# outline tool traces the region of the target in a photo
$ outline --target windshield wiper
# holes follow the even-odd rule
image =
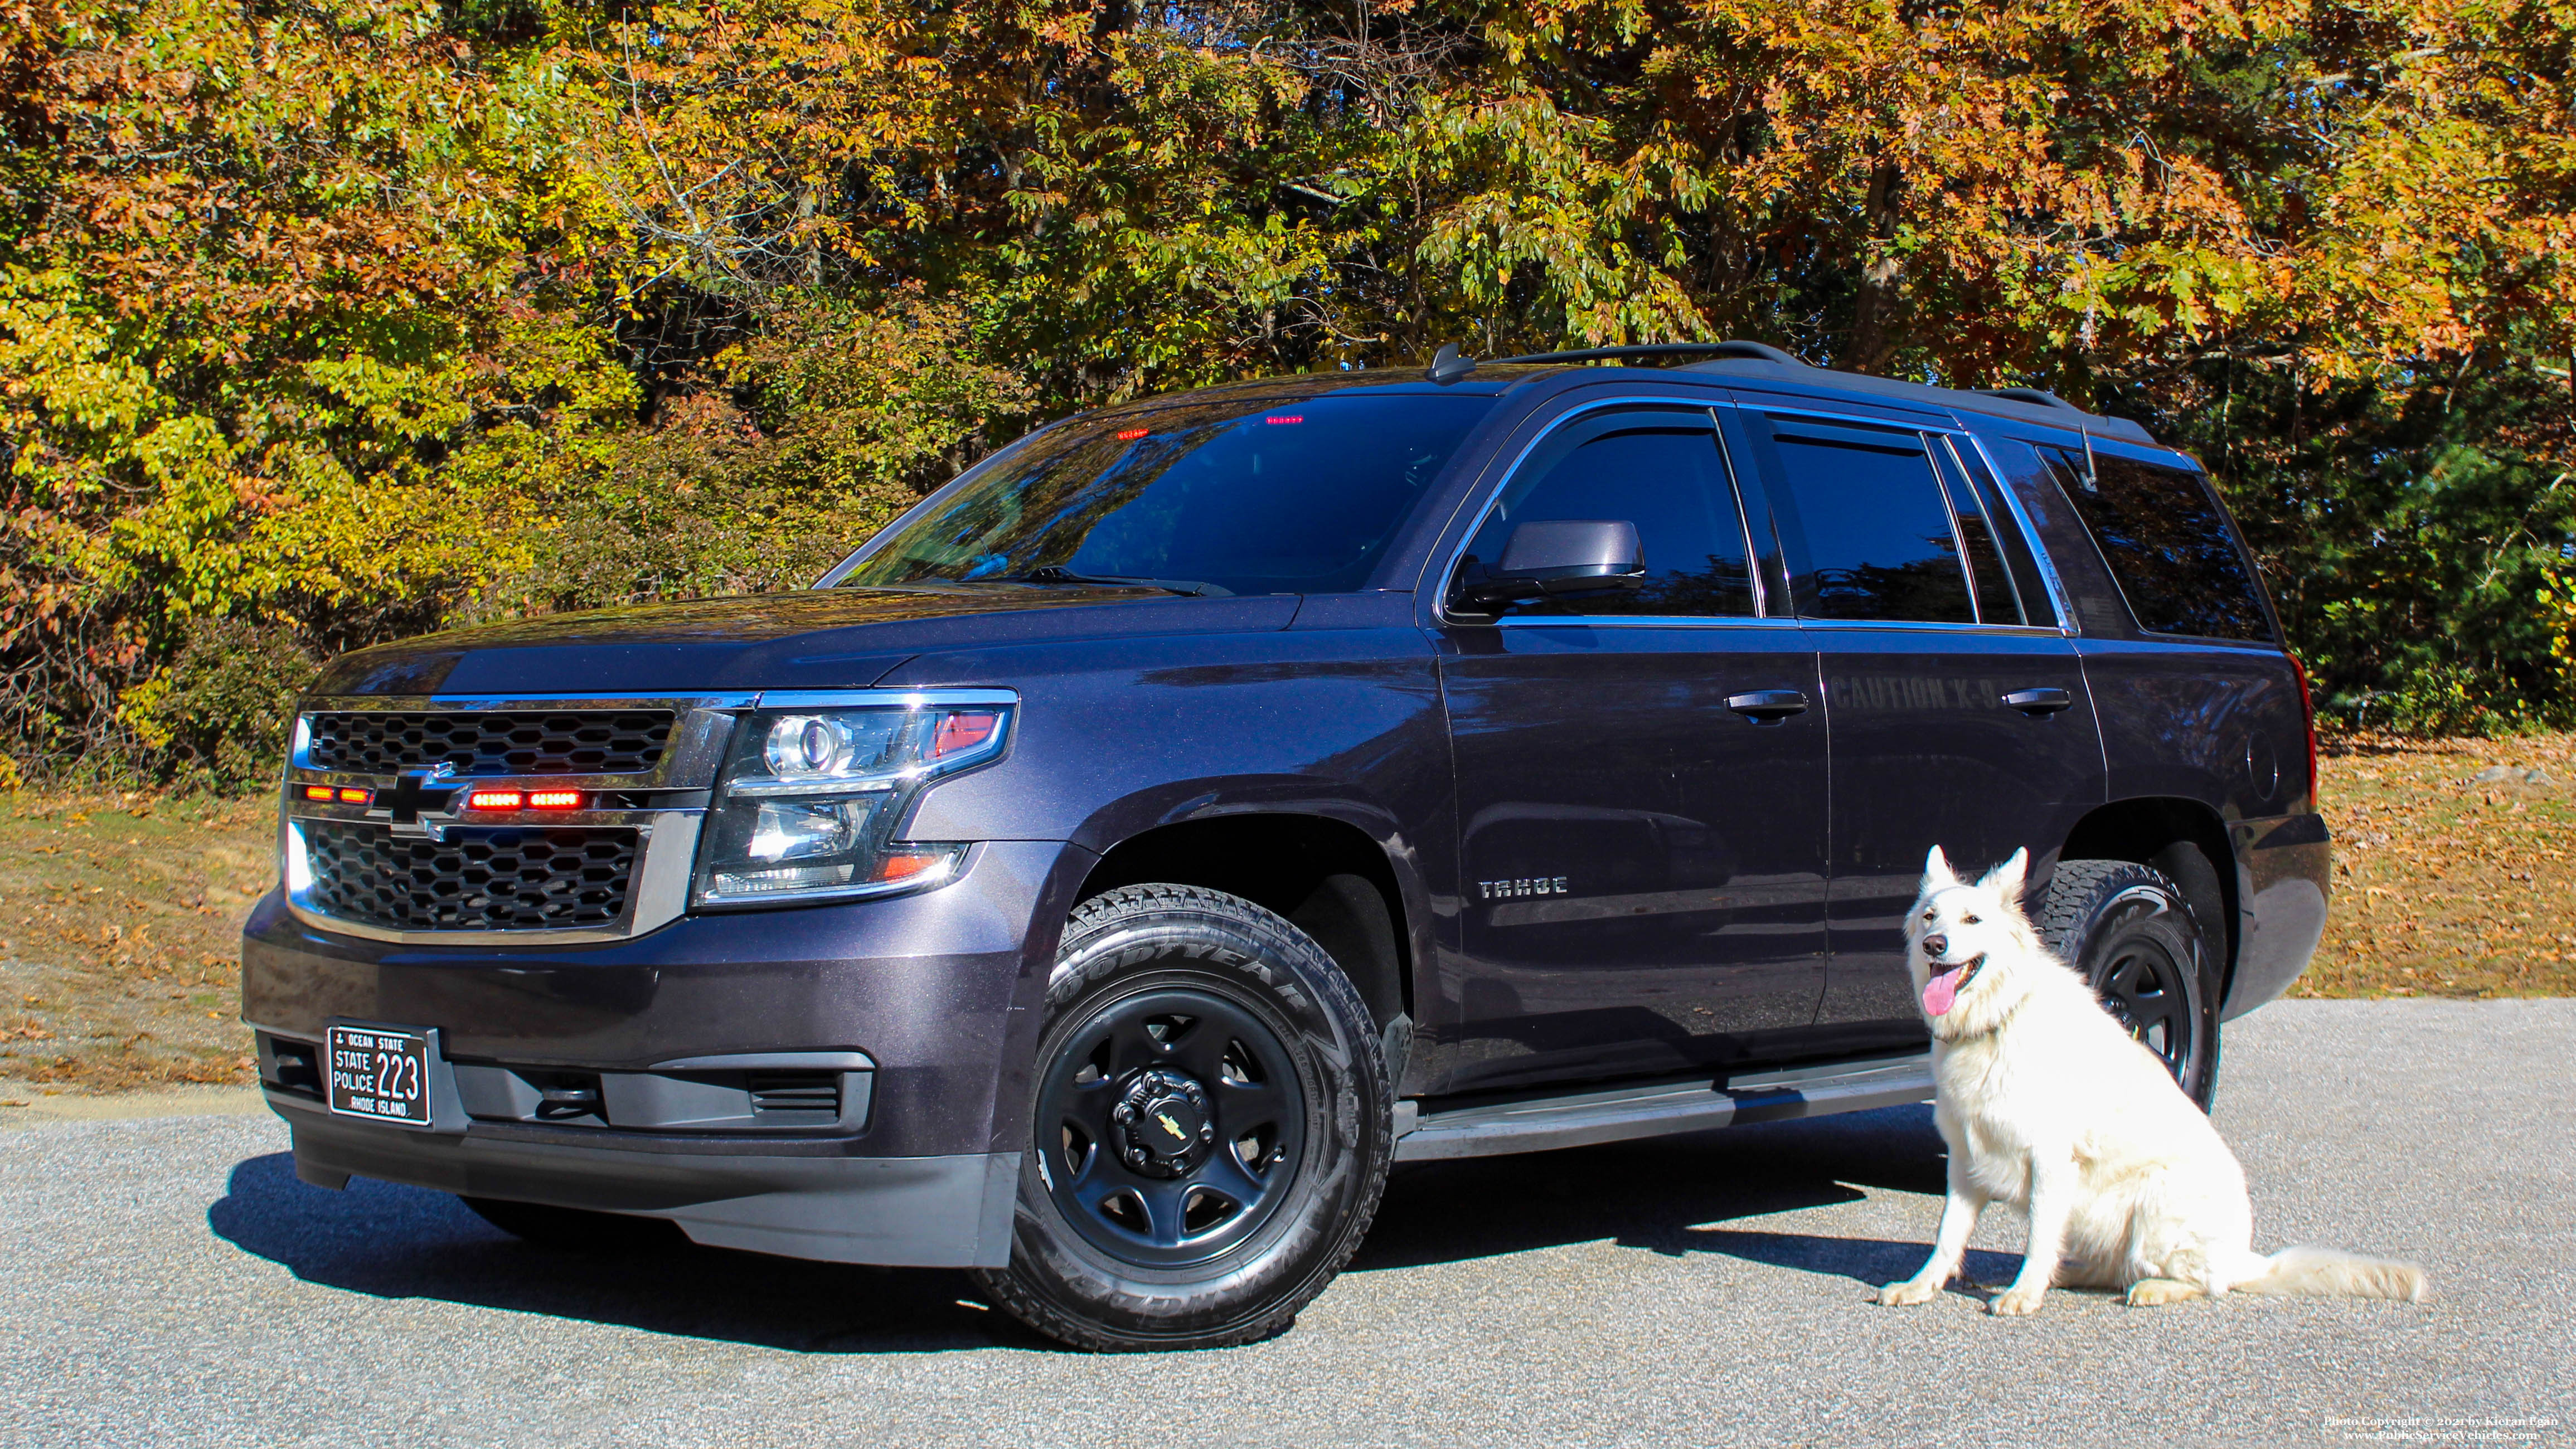
[[[1015,575],[1002,576],[1002,581],[1047,584],[1096,584],[1155,588],[1183,596],[1231,597],[1231,591],[1215,585],[1199,581],[1130,576],[1097,575],[1078,573],[1056,564],[1031,569]]]

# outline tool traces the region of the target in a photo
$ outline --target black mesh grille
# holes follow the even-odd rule
[[[313,878],[309,899],[316,908],[336,918],[400,931],[506,930],[611,926],[624,912],[637,858],[638,834],[632,829],[450,829],[443,841],[397,837],[385,825],[308,819],[301,822]]]
[[[329,712],[310,715],[307,763],[314,769],[388,775],[448,762],[462,775],[618,774],[647,772],[659,761],[668,743],[675,718],[668,710],[570,713],[486,712],[461,713]]]

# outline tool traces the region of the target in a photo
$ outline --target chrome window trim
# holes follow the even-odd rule
[[[1956,437],[1965,435],[2012,516],[2038,568],[2059,623],[2054,626],[2026,626],[2066,638],[2078,637],[2077,616],[2066,586],[2009,481],[1986,448],[1984,440],[1971,431],[1953,435],[1953,450]]]
[[[1802,619],[1798,622],[1815,627],[1861,627],[1997,631],[2041,637],[2076,638],[2075,615],[2065,585],[2018,499],[1975,430],[1953,420],[1898,423],[1887,419],[1817,409],[1754,403],[1736,397],[1732,405],[1766,413],[1787,413],[1833,423],[1938,436],[1946,440],[1956,458],[1959,439],[1966,438],[2002,498],[2036,563],[2059,622],[2055,626],[1917,623],[1901,621],[1867,621]],[[1973,486],[1977,479],[1964,458],[1957,458]]]
[[[298,703],[288,766],[282,781],[277,858],[289,915],[309,928],[368,940],[423,946],[520,946],[534,948],[625,940],[659,929],[686,914],[706,816],[739,718],[764,709],[1017,705],[1018,691],[1005,688],[851,688],[843,689],[637,694],[453,694],[307,697]],[[454,788],[559,789],[656,796],[654,802],[628,808],[557,811],[478,812],[470,819],[436,815],[432,828],[624,828],[638,831],[637,861],[623,915],[607,926],[499,930],[397,930],[330,915],[311,904],[309,867],[297,878],[304,851],[302,821],[390,822],[390,810],[301,799],[300,786],[323,785],[395,789],[403,776],[317,769],[308,763],[309,717],[316,713],[548,713],[655,709],[674,713],[671,743],[651,770],[616,774],[479,775],[454,777]],[[849,898],[920,887],[921,881],[864,887]],[[964,874],[972,852],[943,877],[943,882]]]
[[[1668,393],[1620,396],[1583,402],[1554,418],[1513,455],[1489,494],[1472,511],[1473,516],[1442,567],[1425,581],[1434,593],[1433,618],[1440,627],[1487,628],[1515,622],[1574,626],[1610,623],[1663,627],[1678,623],[1697,625],[1796,621],[1767,613],[1768,600],[1738,477],[1717,411],[1729,403]],[[1674,412],[1696,412],[1706,417],[1723,471],[1735,500],[1735,513],[1751,570],[1757,612],[1754,616],[1561,615],[1521,620],[1458,618],[1448,610],[1448,587],[1465,553],[1501,495],[1526,464],[1531,454],[1558,430],[1591,413],[1622,407],[1653,407]]]
[[[1795,628],[1804,622],[1792,617],[1707,616],[1580,615],[1576,616],[1526,616],[1498,619],[1468,627],[1524,628],[1547,627],[1605,627],[1670,628]]]

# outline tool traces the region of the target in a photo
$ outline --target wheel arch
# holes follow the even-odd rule
[[[1243,897],[1291,921],[1316,939],[1350,978],[1383,1033],[1399,1016],[1410,1020],[1414,1007],[1414,964],[1425,957],[1428,908],[1400,837],[1371,829],[1381,821],[1312,807],[1304,809],[1236,809],[1145,827],[1103,850],[1074,897],[1079,902],[1120,886],[1156,882],[1203,886]]]
[[[2220,986],[2222,1003],[2230,989],[2246,931],[2240,912],[2248,888],[2221,816],[2202,801],[2174,797],[2140,797],[2111,802],[2088,813],[2069,834],[2058,859],[2110,859],[2130,861],[2160,870],[2180,885],[2196,917],[2217,930],[2223,957]]]

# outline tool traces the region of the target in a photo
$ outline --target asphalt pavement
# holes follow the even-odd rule
[[[620,1259],[552,1252],[506,1239],[442,1194],[361,1181],[336,1194],[297,1183],[276,1122],[242,1114],[41,1121],[0,1134],[0,1442],[12,1445],[1009,1446],[1440,1445],[1949,1445],[2470,1443],[2576,1445],[2576,1230],[2569,1077],[2576,1064],[2576,1000],[2520,1002],[2284,1002],[2229,1026],[2217,1117],[2252,1178],[2259,1248],[2303,1240],[2417,1259],[2432,1273],[2432,1304],[2246,1298],[2146,1310],[2063,1289],[2031,1320],[1991,1319],[1972,1289],[1908,1310],[1872,1305],[1872,1289],[1917,1267],[1939,1211],[1941,1153],[1925,1107],[1744,1128],[1680,1140],[1411,1169],[1400,1174],[1355,1265],[1280,1339],[1232,1351],[1102,1358],[1061,1351],[979,1304],[963,1274],[845,1268],[693,1248]],[[1999,1283],[2017,1266],[2020,1222],[1997,1214],[1981,1231],[1969,1273]]]

